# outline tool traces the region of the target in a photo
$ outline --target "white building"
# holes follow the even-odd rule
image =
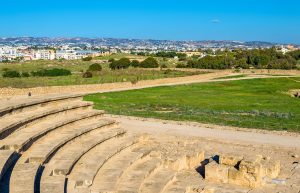
[[[13,47],[5,46],[4,47],[0,47],[0,58],[2,58],[4,60],[10,60],[14,59],[19,56],[17,52],[17,49]]]
[[[73,50],[58,50],[56,53],[56,54],[55,58],[58,59],[73,60],[79,59],[81,58],[77,57],[76,52]]]
[[[52,50],[36,50],[38,51],[34,51],[33,54],[33,59],[36,60],[54,60],[56,56],[54,51]]]

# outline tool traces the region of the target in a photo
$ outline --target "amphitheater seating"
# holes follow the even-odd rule
[[[146,135],[125,130],[114,120],[103,118],[104,111],[93,110],[91,102],[82,102],[82,95],[48,95],[50,96],[24,97],[0,101],[0,192],[7,193],[101,193],[108,192],[131,193],[138,192],[149,193],[168,192],[180,192],[186,189],[185,185],[186,181],[184,177],[180,178],[179,175],[185,168],[199,177],[196,171],[190,168],[190,162],[201,162],[205,153],[193,150],[181,156],[179,163],[176,159],[170,159],[164,151],[165,145],[153,141]],[[173,186],[181,184],[177,191]],[[166,148],[172,148],[173,144]]]

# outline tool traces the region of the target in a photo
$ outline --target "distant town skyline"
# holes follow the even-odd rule
[[[271,0],[267,0],[261,1],[255,0],[244,2],[233,0],[226,1],[218,0],[211,2],[191,0],[166,0],[162,1],[156,0],[119,0],[103,1],[91,0],[87,1],[77,0],[44,0],[42,4],[40,1],[34,0],[26,1],[16,0],[1,2],[0,11],[0,37],[22,37],[26,36],[35,37],[87,37],[92,38],[97,37],[141,39],[174,40],[225,40],[248,41],[263,41],[277,43],[287,43],[300,44],[300,2],[295,0],[287,0],[283,2],[275,2]]]

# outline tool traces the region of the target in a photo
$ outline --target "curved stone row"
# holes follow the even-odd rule
[[[54,95],[45,97],[31,97],[23,98],[21,102],[5,101],[0,101],[0,192],[7,193],[80,193],[124,192],[129,193],[140,192],[147,193],[170,192],[178,192],[187,191],[187,179],[179,177],[192,173],[198,181],[202,179],[195,169],[204,158],[204,153],[201,148],[193,144],[161,143],[156,141],[148,135],[136,133],[122,129],[116,121],[104,118],[103,111],[92,110],[92,103],[82,101],[82,95]],[[176,187],[179,183],[180,188]]]

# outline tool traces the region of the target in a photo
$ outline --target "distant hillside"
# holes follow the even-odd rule
[[[221,47],[225,48],[238,47],[268,47],[273,46],[279,44],[274,43],[258,41],[243,42],[241,41],[217,41],[213,40],[211,41],[207,40],[203,41],[180,41],[162,40],[140,39],[131,39],[109,38],[84,38],[80,37],[76,38],[59,38],[37,37],[10,37],[8,38],[0,38],[0,44],[5,45],[47,45],[70,44],[76,44],[74,45],[87,44],[97,46],[103,45],[104,46],[125,46],[129,45],[136,46],[174,46],[181,47],[192,46],[200,48],[212,48],[216,47],[217,48]]]

